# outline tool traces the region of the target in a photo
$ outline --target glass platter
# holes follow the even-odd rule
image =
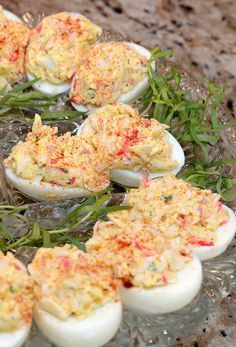
[[[221,302],[231,291],[232,285],[236,284],[236,259],[235,250],[236,244],[235,239],[225,253],[218,257],[203,263],[204,278],[201,290],[197,297],[184,309],[172,314],[150,316],[137,314],[124,309],[122,325],[113,340],[108,343],[105,347],[138,347],[171,346],[177,338],[189,335],[193,332],[209,313],[216,309]],[[0,202],[18,205],[29,203],[30,208],[26,213],[27,218],[32,222],[37,221],[43,226],[52,226],[69,213],[73,207],[81,203],[83,199],[77,199],[54,202],[35,202],[8,185],[5,176],[2,161],[9,153],[11,149],[18,141],[23,139],[31,127],[30,123],[26,124],[23,119],[11,117],[0,117],[0,183],[1,189]],[[222,130],[221,135],[221,142],[210,149],[210,155],[212,159],[227,156],[236,156],[236,129],[232,127]],[[196,98],[204,96],[206,92],[202,86],[193,80],[183,71],[182,88],[187,90]],[[33,326],[30,336],[24,347],[55,347]],[[44,122],[58,126],[60,134],[69,131],[75,134],[80,122],[61,121],[59,122]],[[16,256],[26,264],[30,262],[37,248],[21,247],[15,252]],[[9,220],[9,227],[14,235],[24,234],[24,224]],[[232,122],[232,116],[222,107],[217,115],[222,123]],[[28,12],[23,15],[23,19],[32,27],[43,15],[34,16]],[[125,193],[112,194],[108,204],[121,203],[125,197]],[[75,231],[79,235],[91,232],[93,224],[85,224]],[[121,36],[106,31],[102,40],[123,40]],[[235,165],[226,165],[223,170],[234,176],[236,171]],[[63,110],[66,104],[65,98],[58,101],[57,108]],[[185,147],[187,160],[191,155],[191,149]],[[236,211],[236,199],[229,205]]]

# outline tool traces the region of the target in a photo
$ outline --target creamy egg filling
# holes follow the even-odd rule
[[[56,84],[69,81],[77,68],[81,63],[85,54],[86,54],[88,47],[95,42],[97,38],[102,32],[101,28],[96,25],[85,17],[74,13],[69,13],[64,12],[46,17],[40,22],[32,32],[27,50],[26,59],[26,70],[33,75],[47,81]]]
[[[94,258],[81,251],[77,247],[70,245],[66,245],[62,247],[56,247],[52,249],[40,248],[37,252],[32,262],[28,268],[31,275],[34,281],[34,291],[35,299],[40,308],[54,315],[58,318],[64,320],[71,316],[82,319],[94,313],[96,309],[104,305],[109,302],[113,302],[118,300],[118,293],[115,281],[111,279],[110,274],[104,267],[100,266]]]
[[[27,136],[24,142],[20,141],[12,150],[11,154],[4,162],[6,167],[10,167],[19,177],[41,184],[45,182],[64,187],[80,187],[94,192],[104,190],[109,184],[109,173],[112,168],[126,168],[136,171],[141,170],[153,172],[173,169],[177,166],[177,162],[171,159],[172,149],[166,138],[165,126],[155,120],[144,119],[130,106],[120,104],[115,106],[108,106],[101,109],[95,114],[90,116],[82,126],[79,136],[71,136],[70,132],[58,137],[57,133],[59,129],[43,125],[39,116],[37,114],[31,131]]]
[[[171,170],[178,166],[177,161],[171,159],[172,151],[172,145],[167,141],[166,130],[168,126],[153,119],[146,119],[140,116],[137,110],[125,104],[118,104],[116,105],[109,105],[97,110],[95,114],[90,115],[83,124],[79,133],[79,137],[90,143],[96,148],[102,147],[106,149],[105,157],[110,158],[111,163],[110,168],[119,168],[130,169],[134,171],[142,170],[152,172]]]
[[[115,103],[121,95],[128,92],[141,81],[143,80],[147,73],[147,58],[141,54],[140,54],[127,42],[109,42],[105,43],[99,43],[95,45],[90,49],[86,59],[84,61],[78,68],[74,77],[70,98],[71,101],[77,104],[99,106]]]
[[[24,24],[19,22],[7,19],[4,15],[2,7],[0,5],[0,76],[4,77],[9,83],[17,82],[23,79],[25,75],[24,63],[25,61],[25,50],[29,39],[30,31]]]
[[[182,249],[178,241],[174,242],[169,241],[164,237],[153,232],[149,227],[131,217],[129,211],[124,211],[124,213],[109,214],[110,222],[99,222],[95,224],[93,237],[86,243],[88,253],[91,254],[112,271],[114,277],[122,281],[124,286],[128,288],[132,286],[146,288],[151,288],[159,286],[163,286],[171,283],[175,283],[177,279],[176,272],[184,268],[185,264],[192,259],[184,249]]]
[[[36,116],[31,133],[27,135],[25,142],[20,141],[13,149],[11,154],[5,161],[5,165],[10,167],[19,177],[33,181],[39,184],[46,182],[55,185],[65,187],[79,187],[94,191],[99,191],[105,188],[109,185],[109,174],[106,162],[102,157],[102,153],[94,152],[93,148],[90,144],[83,141],[78,137],[67,133],[62,136],[57,136],[57,128],[42,125],[40,117]]]
[[[214,246],[216,238],[216,230],[221,226],[228,222],[229,218],[227,210],[222,208],[222,204],[220,200],[220,196],[210,190],[205,190],[194,187],[185,181],[178,179],[170,174],[162,178],[153,180],[144,179],[139,189],[132,189],[127,196],[126,203],[134,207],[136,214],[140,216],[145,222],[155,226],[157,232],[160,232],[169,239],[181,236],[183,242],[188,245],[195,246]]]
[[[9,252],[6,256],[0,251],[0,333],[9,332],[19,329],[24,326],[30,324],[32,319],[33,297],[32,281],[28,275],[26,270],[22,263],[19,261]]]

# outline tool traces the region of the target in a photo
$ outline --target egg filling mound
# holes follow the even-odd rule
[[[109,173],[112,168],[128,168],[134,171],[142,170],[151,172],[174,169],[178,163],[171,159],[172,148],[166,138],[165,126],[155,120],[145,119],[139,116],[137,111],[126,105],[120,104],[116,106],[108,106],[101,109],[95,114],[88,117],[82,126],[79,136],[73,136],[69,133],[57,137],[58,128],[42,125],[40,116],[36,115],[32,130],[27,136],[24,142],[20,141],[13,149],[9,157],[4,161],[6,168],[10,167],[18,177],[35,182],[39,185],[46,182],[57,186],[74,188],[79,187],[95,192],[107,188],[110,182]]]
[[[78,68],[74,77],[70,98],[73,103],[96,106],[103,106],[107,104],[111,104],[117,101],[121,95],[128,92],[141,81],[142,81],[147,74],[147,58],[138,52],[127,42],[109,42],[105,43],[98,43],[90,50],[87,57],[84,61]]]
[[[36,27],[32,32],[26,55],[26,70],[33,75],[56,84],[69,81],[74,73],[77,66],[81,64],[83,57],[89,46],[95,42],[97,38],[102,32],[101,28],[96,25],[85,17],[74,13],[61,12],[44,18]]]
[[[92,191],[99,191],[105,188],[109,185],[109,174],[106,168],[106,160],[102,157],[102,153],[94,152],[93,148],[90,144],[83,141],[78,137],[67,133],[62,136],[57,136],[57,128],[42,125],[40,117],[36,115],[32,130],[32,132],[28,134],[24,142],[20,141],[13,149],[11,154],[5,161],[5,165],[11,167],[18,177],[36,182],[40,185],[46,182],[56,186],[67,187],[82,187]]]
[[[180,243],[170,241],[161,235],[157,235],[151,228],[138,220],[127,211],[109,214],[110,222],[97,222],[94,228],[94,232],[93,236],[86,244],[88,252],[94,256],[108,268],[110,268],[115,278],[122,280],[124,286],[128,288],[132,286],[146,288],[151,288],[165,285],[176,282],[176,272],[184,268],[185,264],[191,261],[191,258],[186,250],[182,249]]]
[[[19,81],[23,79],[25,75],[24,62],[25,64],[25,50],[29,39],[30,31],[24,24],[19,22],[7,19],[4,14],[1,5],[0,7],[0,76],[3,76],[10,83],[14,83]]]
[[[0,251],[0,341],[1,339],[1,333],[10,332],[20,329],[20,328],[31,324],[33,303],[33,295],[32,282],[23,264],[19,261],[10,253],[4,254]]]
[[[170,174],[160,179],[152,180],[143,180],[139,189],[132,189],[127,196],[126,203],[134,207],[137,214],[141,214],[146,223],[155,225],[156,230],[164,235],[169,239],[181,236],[183,243],[193,246],[213,246],[216,238],[216,230],[221,226],[228,222],[229,218],[227,210],[223,208],[218,194],[214,193],[210,190],[205,190],[193,187],[188,183]]]
[[[137,110],[125,104],[118,104],[116,105],[109,105],[97,110],[95,114],[90,115],[83,124],[79,132],[79,136],[87,142],[90,142],[99,152],[104,149],[103,157],[110,160],[110,168],[126,168],[135,171],[143,170],[151,172],[171,170],[178,166],[177,161],[171,159],[172,151],[172,145],[167,141],[166,130],[168,126],[153,119],[146,119],[140,116]]]
[[[111,278],[109,272],[97,263],[93,257],[81,251],[76,247],[71,245],[66,245],[62,247],[56,247],[52,249],[40,248],[37,252],[32,262],[28,268],[31,275],[34,281],[34,293],[36,301],[41,309],[50,313],[62,320],[65,320],[72,315],[77,318],[82,319],[90,315],[98,308],[109,302],[118,300],[118,293],[116,283]]]

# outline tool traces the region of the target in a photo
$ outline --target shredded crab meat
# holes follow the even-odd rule
[[[132,189],[127,196],[126,203],[134,207],[136,213],[148,223],[156,225],[156,230],[169,238],[173,238],[181,236],[184,243],[193,246],[214,246],[216,237],[216,230],[222,225],[228,222],[229,218],[228,213],[222,206],[219,195],[209,190],[205,190],[194,187],[185,181],[181,180],[170,174],[162,178],[149,181],[147,185],[146,179],[143,180],[139,189]]]
[[[30,30],[22,23],[10,20],[7,19],[4,15],[2,7],[0,5],[0,76],[3,76],[10,83],[14,83],[19,81],[23,79],[25,75],[24,62],[25,64],[25,52],[28,42],[30,34]]]
[[[112,271],[114,278],[121,280],[125,286],[133,286],[147,288],[159,286],[163,286],[167,284],[176,282],[176,271],[181,270],[191,258],[186,250],[179,244],[178,240],[170,241],[161,235],[157,235],[149,226],[135,220],[129,212],[126,211],[109,214],[110,222],[99,222],[95,225],[93,237],[86,243],[87,251]]]
[[[81,64],[84,57],[87,53],[88,48],[95,42],[97,38],[102,32],[101,28],[96,25],[85,17],[74,13],[61,12],[44,18],[36,27],[32,32],[29,44],[27,49],[26,62],[26,67],[27,71],[36,76],[55,84],[69,81],[74,73],[77,67]]]
[[[73,80],[73,84],[70,97],[71,101],[80,104],[102,106],[116,102],[122,94],[126,93],[133,89],[139,82],[143,80],[147,73],[147,59],[142,55],[136,52],[134,48],[126,42],[108,42],[106,43],[99,43],[93,46],[89,51],[87,57],[82,64],[78,67]]]
[[[19,261],[10,253],[4,254],[0,252],[0,315],[0,332],[12,331],[22,327],[22,326],[30,324],[32,319],[33,295],[32,281],[27,272],[23,264]]]
[[[10,156],[5,163],[11,166],[17,175],[25,179],[33,180],[37,179],[41,182],[45,182],[65,187],[81,187],[95,192],[105,189],[109,184],[109,173],[106,169],[106,164],[102,157],[102,154],[94,152],[92,146],[79,138],[68,133],[61,136],[57,136],[58,129],[42,125],[40,117],[36,116],[32,131],[27,136],[25,142],[20,141],[14,148]]]
[[[177,167],[177,162],[171,159],[172,153],[172,147],[167,140],[165,129],[169,127],[153,119],[146,119],[140,116],[136,110],[130,106],[121,104],[109,105],[99,109],[95,114],[89,116],[81,128],[80,137],[91,142],[95,149],[102,145],[106,150],[105,156],[111,159],[111,168],[120,168],[129,169],[136,171],[145,170],[149,172],[154,172],[167,170],[171,170]]]
[[[64,320],[72,315],[80,319],[90,315],[99,307],[104,305],[108,302],[118,300],[117,283],[110,277],[110,273],[91,256],[77,249],[77,247],[70,245],[66,245],[62,247],[56,247],[52,249],[40,248],[37,252],[32,262],[29,266],[29,271],[34,281],[34,293],[36,301],[40,308],[47,311]]]
[[[57,136],[58,128],[50,127],[42,124],[40,117],[36,115],[32,130],[27,136],[24,142],[20,141],[13,149],[10,155],[5,161],[5,166],[10,166],[19,177],[39,182],[45,182],[65,187],[79,187],[94,192],[104,190],[109,184],[109,172],[113,168],[129,169],[135,171],[143,170],[147,172],[153,172],[165,170],[171,170],[176,167],[177,163],[171,159],[172,149],[166,138],[165,125],[153,120],[145,119],[139,116],[136,110],[127,105],[120,104],[113,106],[107,106],[99,110],[96,114],[89,116],[83,125],[79,136],[72,136],[69,132],[61,136]]]

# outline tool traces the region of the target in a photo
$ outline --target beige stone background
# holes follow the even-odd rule
[[[197,80],[203,82],[205,76],[212,81],[228,85],[225,102],[228,108],[232,113],[236,114],[236,0],[114,0],[13,0],[0,0],[3,6],[19,15],[28,10],[38,13],[42,11],[45,15],[65,10],[79,12],[87,16],[105,28],[118,32],[147,47],[159,46],[164,49],[171,48],[174,52],[174,58]],[[177,341],[175,347],[186,346],[191,347],[236,347],[236,295],[234,293],[222,303],[220,310],[210,315],[197,332],[183,341]]]

